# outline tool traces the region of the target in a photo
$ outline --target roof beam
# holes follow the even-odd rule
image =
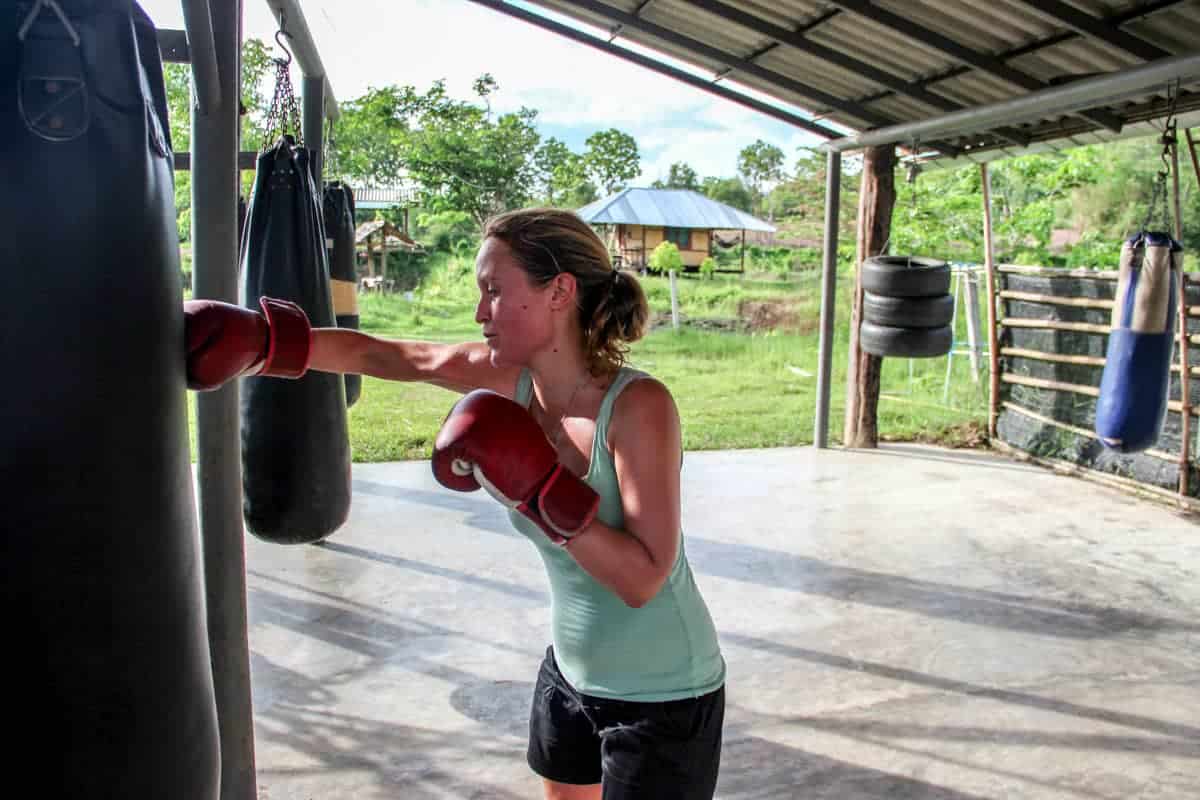
[[[1039,40],[999,53],[995,57],[1002,61],[1008,61],[1015,58],[1042,50],[1079,37],[1075,31],[1068,30],[1043,39]],[[1106,22],[1113,26],[1119,26],[1135,20],[1144,18],[1179,4],[1186,0],[1156,0],[1109,18]],[[927,87],[935,83],[957,77],[970,71],[971,67],[961,65],[909,83],[912,86]],[[874,102],[890,95],[892,91],[886,90],[857,99],[865,103]]]
[[[920,137],[940,138],[957,134],[969,135],[1005,124],[1015,124],[1044,117],[1048,114],[1071,114],[1100,102],[1116,102],[1144,93],[1148,87],[1162,85],[1174,80],[1191,82],[1200,77],[1200,52],[1155,61],[1150,63],[1029,93],[1018,97],[946,114],[938,117],[851,135],[824,145],[827,150],[839,152],[904,141]]]
[[[1059,0],[1019,0],[1030,8],[1034,13],[1061,24],[1083,36],[1124,51],[1146,61],[1152,61],[1172,54],[1138,37],[1132,35],[1107,21],[1085,13]]]
[[[948,99],[932,93],[919,86],[910,86],[905,80],[846,54],[807,39],[803,34],[775,24],[719,0],[691,0],[691,4],[719,18],[731,22],[840,67],[848,71],[888,87],[897,93],[911,97],[939,110],[946,111],[956,110],[962,107]]]
[[[894,124],[897,120],[866,109],[860,104],[848,101],[792,78],[765,68],[732,54],[594,0],[559,0],[558,5],[572,7],[620,24],[627,28],[633,28],[682,48],[690,53],[720,62],[745,74],[754,76],[777,88],[789,91],[829,108],[835,109],[855,119],[862,120],[870,126],[883,126]]]
[[[772,39],[772,43],[758,51],[747,59],[755,60],[778,44],[786,45],[833,64],[859,76],[888,87],[898,94],[905,95],[940,111],[953,111],[963,109],[962,105],[851,56],[807,39],[802,32],[782,27],[719,0],[691,0],[693,5],[719,18],[736,24]],[[1028,143],[1027,137],[1017,131],[1005,130],[997,134],[1014,143],[1023,145]]]
[[[642,11],[653,1],[651,0],[641,0],[635,8],[630,12],[634,17],[639,16]],[[620,35],[624,26],[618,23],[611,29],[608,41],[611,43]]]
[[[997,57],[972,50],[945,36],[877,5],[871,0],[832,0],[833,4],[900,33],[916,41],[972,66],[979,71],[992,75],[1024,89],[1034,91],[1047,88],[1049,84],[1007,65]],[[1115,132],[1120,132],[1121,120],[1108,112],[1093,109],[1078,112],[1093,122]]]
[[[645,56],[510,4],[501,0],[469,0],[475,3],[560,35],[723,98],[815,134],[825,139],[837,139],[843,135],[839,132],[787,111],[742,94]]]

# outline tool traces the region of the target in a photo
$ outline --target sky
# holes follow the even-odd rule
[[[370,88],[405,83],[423,91],[438,79],[445,79],[448,91],[457,98],[475,101],[470,84],[483,73],[491,73],[501,87],[493,99],[493,109],[504,113],[525,106],[538,110],[538,133],[564,141],[574,152],[582,152],[586,137],[596,131],[614,127],[634,136],[641,151],[642,175],[632,184],[644,186],[666,176],[672,162],[686,162],[701,176],[735,176],[738,151],[760,138],[783,149],[787,169],[794,165],[798,147],[819,144],[819,138],[758,112],[466,0],[301,0],[301,6],[337,99],[344,100],[360,96]],[[259,38],[273,47],[276,24],[265,0],[244,0],[244,38]],[[180,0],[141,0],[140,4],[160,28],[183,28]],[[298,68],[293,66],[293,82],[299,82]],[[755,94],[734,83],[729,88]],[[687,66],[687,71],[712,77]]]

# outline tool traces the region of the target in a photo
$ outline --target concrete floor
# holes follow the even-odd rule
[[[715,619],[728,665],[727,716],[718,798],[957,799],[1121,799],[1200,798],[1200,526],[1173,510],[1092,484],[986,454],[892,445],[877,452],[799,449],[687,453],[684,469],[685,546]],[[548,595],[540,560],[484,493],[455,494],[434,483],[427,461],[355,466],[352,519],[323,546],[281,547],[251,539],[247,557],[259,796],[271,800],[319,798],[539,798],[541,786],[524,762],[526,722],[534,675],[548,638]]]

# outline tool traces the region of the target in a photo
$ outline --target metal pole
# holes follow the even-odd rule
[[[827,175],[823,262],[817,385],[817,401],[814,430],[814,446],[819,449],[828,447],[829,408],[836,293],[839,210],[840,206],[841,154],[832,150],[827,153]]]
[[[996,439],[999,403],[999,386],[1000,380],[997,317],[997,291],[994,255],[994,232],[991,208],[991,188],[990,173],[987,163],[980,164],[983,202],[984,248],[984,263],[987,291],[987,325],[990,378],[988,432],[990,439]]]
[[[1091,108],[1100,103],[1113,103],[1142,93],[1149,88],[1163,85],[1180,78],[1185,84],[1200,75],[1200,52],[1155,61],[1145,65],[1026,94],[1013,99],[953,112],[916,122],[902,123],[831,141],[823,145],[826,149],[838,152],[914,140],[929,141],[952,135],[977,132],[997,127],[1014,125],[1050,114],[1062,115]]]
[[[253,800],[257,796],[247,626],[238,389],[236,381],[217,391],[197,394],[197,463],[199,519],[203,546],[209,635],[220,731],[222,767],[221,800]],[[238,301],[238,222],[237,218],[239,129],[238,103],[225,103],[216,113],[192,113],[192,199],[195,297],[233,302]],[[214,49],[223,98],[240,97],[241,0],[211,0]]]
[[[211,13],[208,0],[183,0],[182,6],[188,38],[188,47],[195,87],[195,100],[198,110],[203,114],[214,113],[220,109],[222,98],[220,78],[215,51]]]
[[[312,167],[312,174],[319,198],[322,187],[323,161],[323,131],[325,78],[321,77],[304,77],[302,84],[302,135],[306,148],[309,149]]]

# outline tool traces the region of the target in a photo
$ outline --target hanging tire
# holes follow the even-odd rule
[[[949,325],[954,311],[954,300],[951,295],[945,294],[932,297],[892,297],[865,292],[863,302],[863,319],[877,325],[905,328],[935,328]]]
[[[952,330],[949,325],[933,328],[909,328],[880,325],[865,320],[861,323],[859,342],[862,350],[874,355],[913,358],[926,358],[946,355],[951,349],[953,338]]]
[[[950,286],[950,267],[947,262],[931,258],[903,256],[876,256],[865,259],[862,265],[862,288],[874,294],[892,297],[931,297],[948,293]]]

